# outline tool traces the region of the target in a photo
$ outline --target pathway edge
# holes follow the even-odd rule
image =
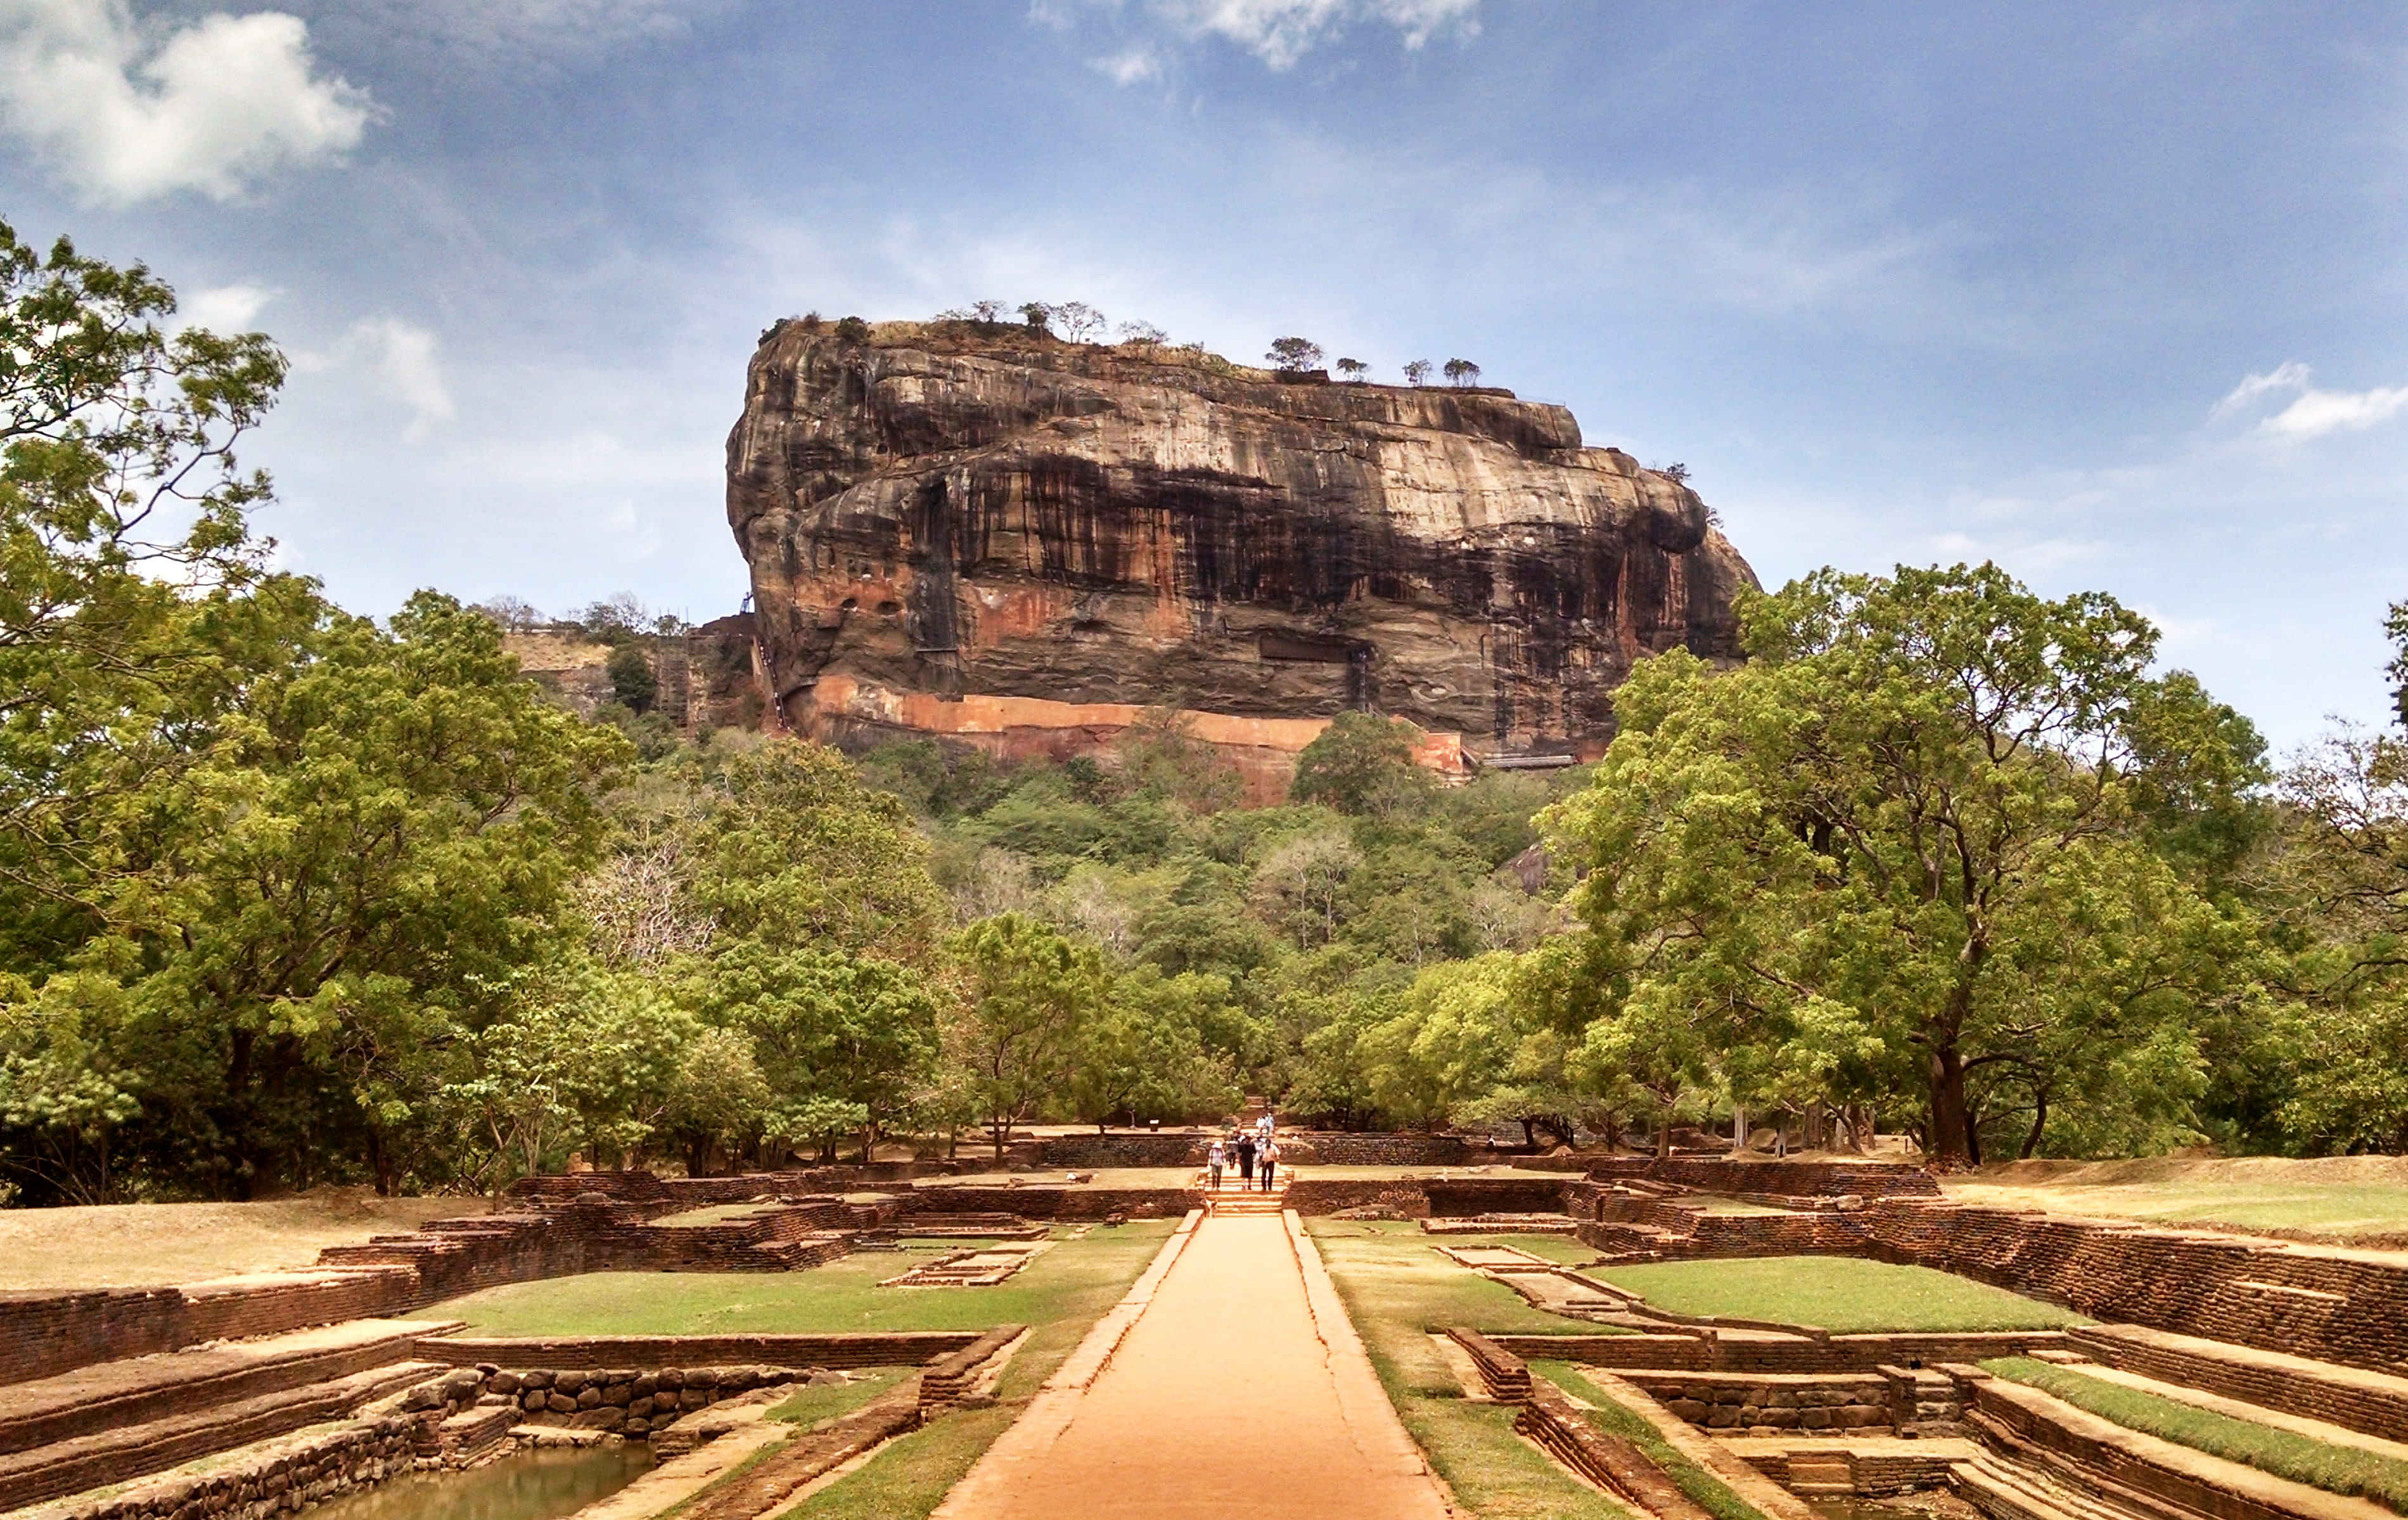
[[[1054,1444],[1075,1417],[1079,1406],[1133,1326],[1151,1304],[1157,1290],[1196,1233],[1203,1216],[1201,1209],[1189,1211],[1151,1263],[1120,1301],[1099,1318],[1066,1361],[1046,1382],[1016,1420],[997,1437],[930,1514],[930,1520],[954,1520],[990,1489],[1009,1480],[1010,1469]]]
[[[1305,1234],[1297,1210],[1282,1211],[1286,1234],[1304,1281],[1308,1309],[1325,1348],[1330,1376],[1337,1392],[1341,1415],[1355,1444],[1369,1461],[1401,1474],[1421,1478],[1444,1514],[1458,1513],[1447,1486],[1430,1467],[1426,1454],[1408,1431],[1375,1370],[1314,1242]]]

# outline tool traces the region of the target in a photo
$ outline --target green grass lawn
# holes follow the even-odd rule
[[[1460,1384],[1426,1333],[1429,1326],[1469,1324],[1499,1330],[1535,1327],[1558,1333],[1595,1327],[1529,1310],[1515,1294],[1439,1256],[1416,1226],[1386,1222],[1305,1221],[1399,1417],[1464,1507],[1482,1520],[1630,1520],[1631,1512],[1571,1476],[1512,1430],[1512,1409],[1465,1400]],[[1511,1243],[1556,1259],[1569,1242],[1559,1236],[1445,1237],[1447,1243]]]
[[[1658,1262],[1600,1269],[1591,1275],[1639,1294],[1656,1308],[1681,1313],[1744,1318],[1821,1326],[1835,1332],[2045,1329],[2087,1322],[2073,1312],[1934,1269],[1846,1257],[1799,1256],[1771,1258]]]
[[[496,1287],[418,1311],[415,1318],[465,1320],[468,1335],[510,1337],[640,1334],[823,1333],[896,1330],[984,1329],[1006,1322],[1041,1326],[1084,1311],[1090,1320],[1117,1298],[1171,1233],[1173,1221],[1140,1221],[1056,1242],[1013,1278],[992,1287],[879,1288],[879,1283],[940,1253],[931,1250],[858,1253],[818,1268],[786,1273],[678,1273],[603,1272]],[[1105,1294],[1102,1305],[1083,1311],[1097,1292]]]
[[[1555,1262],[1593,1260],[1594,1250],[1570,1238],[1541,1235],[1428,1236],[1410,1222],[1312,1220],[1305,1223],[1334,1274],[1343,1263],[1360,1291],[1383,1308],[1423,1314],[1414,1328],[1427,1330],[1466,1325],[1484,1331],[1552,1334],[1612,1333],[1604,1327],[1534,1309],[1514,1291],[1441,1255],[1434,1246],[1512,1245]]]
[[[990,1409],[955,1411],[885,1445],[859,1469],[783,1513],[794,1520],[923,1520],[967,1472],[1073,1351],[1099,1317],[1124,1296],[1167,1239],[1173,1222],[1140,1222],[1114,1230],[1097,1230],[1082,1241],[1063,1242],[1011,1281],[1019,1283],[1068,1250],[1092,1248],[1077,1265],[1078,1280],[1054,1291],[1052,1317],[1040,1321],[1018,1313],[998,1318],[1033,1324],[1032,1332],[1000,1374],[995,1389],[997,1404]],[[1000,1292],[990,1288],[911,1290],[913,1297]]]
[[[2013,1357],[1985,1361],[1980,1365],[1996,1375],[2040,1389],[2076,1407],[2133,1430],[2334,1493],[2364,1497],[2408,1514],[2408,1463],[2358,1448],[2332,1444],[2309,1436],[2234,1417],[2032,1359]]]
[[[908,1376],[910,1369],[900,1368],[872,1369],[841,1384],[804,1387],[768,1411],[768,1417],[810,1427],[821,1421],[840,1417],[861,1408]]]
[[[2298,1181],[2192,1181],[2104,1185],[1999,1183],[1978,1179],[1946,1185],[1949,1196],[1965,1202],[2131,1218],[2172,1225],[2203,1224],[2240,1229],[2302,1230],[2339,1238],[2408,1233],[2408,1185]]]
[[[1766,1520],[1765,1514],[1717,1477],[1672,1447],[1653,1425],[1606,1393],[1569,1363],[1543,1361],[1530,1364],[1533,1372],[1545,1377],[1571,1396],[1595,1407],[1584,1412],[1596,1426],[1636,1444],[1688,1498],[1720,1520]]]

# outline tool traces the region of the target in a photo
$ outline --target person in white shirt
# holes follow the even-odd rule
[[[1217,1193],[1220,1189],[1226,1159],[1224,1145],[1216,1138],[1208,1148],[1207,1167],[1211,1190]]]
[[[1273,1174],[1279,1154],[1279,1146],[1267,1136],[1258,1148],[1256,1162],[1262,1190],[1268,1193],[1273,1190]]]

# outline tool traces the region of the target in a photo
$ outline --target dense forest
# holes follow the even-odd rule
[[[269,339],[173,325],[173,294],[147,272],[28,246],[0,228],[0,1198],[18,1202],[226,1196],[354,1179],[394,1188],[480,1188],[571,1161],[707,1169],[855,1154],[882,1140],[1001,1146],[1024,1124],[1217,1117],[1249,1093],[1336,1126],[1507,1125],[1535,1140],[1668,1140],[1678,1126],[1774,1127],[1788,1143],[1853,1146],[1902,1130],[1946,1165],[2011,1155],[2140,1154],[2192,1143],[2293,1154],[2408,1147],[2408,738],[2347,730],[2277,767],[2246,720],[2157,661],[2155,629],[2105,595],[2042,599],[1991,566],[1811,576],[1743,607],[1748,661],[1723,671],[1679,652],[1645,662],[1617,695],[1620,735],[1596,766],[1445,783],[1412,764],[1410,732],[1371,713],[1346,714],[1305,753],[1285,806],[1240,807],[1238,779],[1165,710],[1094,758],[1022,765],[913,740],[858,754],[739,731],[681,735],[633,702],[580,720],[519,674],[495,613],[425,592],[383,622],[352,615],[274,563],[252,521],[272,487],[235,457],[285,376]]]

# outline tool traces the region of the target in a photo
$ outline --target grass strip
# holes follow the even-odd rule
[[[1931,1269],[1838,1256],[1791,1256],[1768,1258],[1671,1261],[1598,1269],[1593,1275],[1644,1297],[1658,1310],[1700,1316],[1724,1316],[1821,1326],[1836,1333],[2040,1329],[2091,1323],[2071,1311]]]
[[[1484,1308],[1504,1309],[1493,1295],[1502,1292],[1513,1311],[1525,1308],[1517,1297],[1428,1251],[1422,1240],[1351,1223],[1315,1219],[1306,1223],[1384,1389],[1402,1424],[1452,1490],[1458,1506],[1483,1520],[1634,1520],[1633,1512],[1573,1476],[1513,1430],[1513,1408],[1467,1400],[1452,1369],[1429,1341],[1427,1326],[1443,1323],[1467,1290],[1461,1278],[1491,1292],[1471,1295]],[[1548,1316],[1559,1331],[1567,1323]]]
[[[1531,1362],[1530,1368],[1572,1396],[1595,1406],[1583,1412],[1598,1428],[1630,1441],[1661,1469],[1688,1498],[1720,1520],[1767,1520],[1765,1514],[1720,1479],[1672,1446],[1653,1425],[1591,1382],[1568,1362]]]
[[[864,1406],[910,1374],[908,1368],[872,1369],[867,1374],[840,1384],[803,1387],[767,1412],[767,1418],[810,1427],[823,1420],[844,1416]]]
[[[1160,1222],[1091,1233],[1078,1241],[1064,1241],[1018,1275],[1025,1277],[1053,1257],[1067,1255],[1082,1269],[1048,1297],[1046,1315],[1027,1318],[1034,1327],[996,1380],[994,1408],[955,1410],[882,1447],[864,1465],[781,1513],[794,1520],[924,1520],[964,1476],[1084,1338],[1096,1321],[1120,1301],[1164,1244],[1176,1222]],[[909,1290],[914,1294],[997,1293],[992,1288]]]
[[[2125,1427],[2330,1492],[2370,1498],[2408,1514],[2408,1462],[2226,1414],[2081,1373],[2076,1369],[2022,1357],[1987,1359],[1979,1365],[1997,1376],[2032,1387]]]
[[[861,1252],[809,1269],[791,1272],[596,1272],[489,1288],[414,1313],[412,1317],[466,1320],[470,1336],[538,1337],[652,1334],[834,1333],[915,1330],[982,1330],[1002,1323],[1045,1325],[1092,1288],[1101,1275],[1122,1283],[1121,1262],[1133,1254],[1142,1265],[1168,1236],[1176,1221],[1153,1220],[1094,1231],[1078,1240],[1062,1240],[1000,1285],[896,1289],[877,1285],[939,1254],[937,1250]]]

